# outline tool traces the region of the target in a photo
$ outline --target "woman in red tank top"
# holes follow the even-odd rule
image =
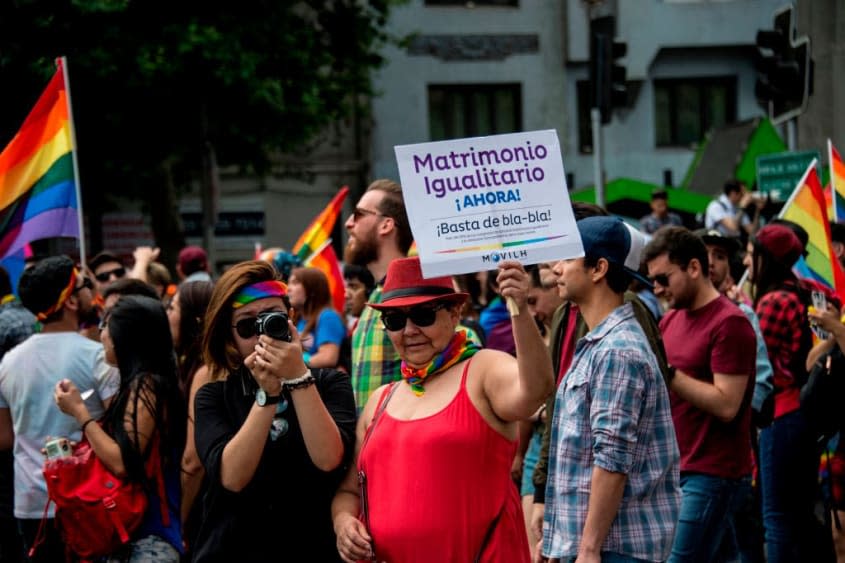
[[[480,350],[467,340],[465,331],[456,331],[465,294],[455,292],[448,277],[423,279],[418,257],[393,261],[389,267],[381,303],[369,304],[382,312],[383,325],[402,360],[402,380],[375,391],[358,421],[356,461],[334,499],[332,510],[338,550],[344,561],[415,562],[529,562],[529,552],[518,492],[509,474],[517,444],[517,421],[531,416],[554,387],[550,357],[525,303],[530,279],[518,262],[501,263],[498,278],[502,295],[513,300],[518,312],[512,319],[518,358],[493,350]]]

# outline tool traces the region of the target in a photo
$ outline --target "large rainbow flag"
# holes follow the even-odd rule
[[[334,250],[331,244],[331,239],[327,239],[325,243],[313,253],[305,263],[306,266],[314,267],[320,269],[328,277],[329,288],[333,306],[337,312],[343,313],[345,306],[345,288],[344,279],[338,259]]]
[[[799,273],[832,288],[845,303],[845,275],[832,249],[830,228],[825,201],[819,177],[816,170],[817,160],[814,159],[780,213],[780,217],[795,222],[804,228],[809,236],[807,255],[804,260],[806,268],[802,267]]]
[[[335,224],[342,210],[343,203],[349,192],[348,186],[343,186],[326,207],[310,224],[292,247],[292,253],[304,263],[308,261],[309,257],[318,252],[330,237]]]
[[[64,78],[63,61],[59,59],[57,70],[18,132],[0,155],[0,258],[16,253],[32,240],[58,236],[79,237],[77,186],[73,158],[74,148],[67,91]]]
[[[830,172],[830,186],[834,221],[839,222],[845,222],[845,163],[837,150],[828,138],[828,149]]]

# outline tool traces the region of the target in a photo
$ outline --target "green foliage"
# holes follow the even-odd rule
[[[267,171],[274,153],[296,150],[333,121],[348,116],[362,95],[371,94],[370,74],[383,61],[377,51],[389,39],[384,29],[391,2],[344,0],[254,0],[246,2],[137,0],[16,0],[0,3],[0,82],[3,86],[3,110],[0,114],[0,145],[4,145],[15,132],[54,69],[53,59],[67,55],[86,209],[97,209],[104,194],[117,192],[122,195],[143,194],[149,182],[160,181],[162,166],[174,174],[177,185],[200,176],[201,149],[210,142],[221,165],[236,165],[260,174]]]

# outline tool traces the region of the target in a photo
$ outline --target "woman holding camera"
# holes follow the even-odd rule
[[[208,490],[204,499],[203,517],[194,548],[193,561],[338,561],[330,513],[331,500],[351,456],[354,441],[355,403],[348,375],[331,369],[309,370],[305,364],[297,332],[287,318],[291,311],[286,285],[278,280],[272,265],[261,261],[250,261],[233,266],[217,282],[208,308],[203,346],[211,382],[198,391],[195,403],[195,443],[208,477]]]

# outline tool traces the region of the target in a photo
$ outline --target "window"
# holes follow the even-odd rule
[[[714,77],[710,78],[664,80],[655,80],[654,85],[656,141],[657,146],[690,146],[699,142],[710,129],[735,121],[737,105],[736,77]]]
[[[425,0],[425,5],[436,6],[464,6],[468,8],[472,8],[476,6],[518,6],[518,0]]]
[[[517,84],[486,84],[482,85],[432,85],[428,87],[429,130],[431,141],[516,132],[521,131],[521,86]]]

